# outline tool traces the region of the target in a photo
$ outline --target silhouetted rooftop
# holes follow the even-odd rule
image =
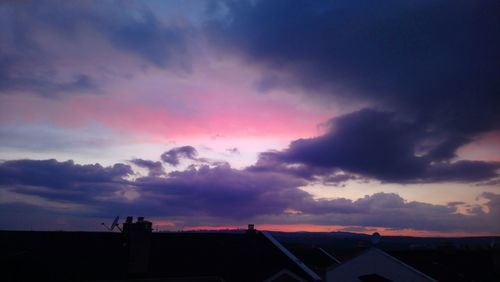
[[[149,273],[144,276],[148,278],[171,277],[221,277],[226,281],[261,281],[286,268],[308,282],[312,280],[310,276],[259,232],[255,234],[237,233],[180,233],[152,233]],[[37,281],[68,281],[105,279],[109,280],[130,278],[127,274],[126,267],[128,255],[124,246],[122,234],[118,233],[76,232],[0,232],[2,254],[2,263],[7,266],[7,280],[23,280],[36,277]]]

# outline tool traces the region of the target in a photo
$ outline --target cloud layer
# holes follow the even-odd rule
[[[480,196],[486,200],[487,212],[479,206],[470,206],[466,214],[458,213],[458,207],[464,203],[451,203],[447,205],[438,205],[406,200],[394,193],[378,193],[355,200],[342,198],[330,199],[314,199],[312,195],[299,188],[309,183],[306,179],[281,172],[242,170],[234,169],[226,164],[192,166],[182,171],[175,170],[164,174],[156,173],[161,164],[144,160],[131,162],[137,165],[150,168],[149,174],[132,180],[128,177],[134,174],[130,166],[121,163],[106,167],[99,165],[78,165],[70,161],[60,162],[53,160],[13,160],[0,163],[0,190],[4,196],[0,208],[14,211],[16,206],[26,206],[41,210],[38,214],[64,214],[88,217],[108,217],[112,214],[137,213],[151,217],[168,218],[183,218],[183,225],[192,224],[202,217],[215,222],[237,222],[242,224],[246,221],[258,219],[260,224],[280,222],[284,224],[306,224],[360,226],[451,232],[500,232],[500,227],[495,219],[499,216],[500,195],[493,193],[485,193]],[[26,214],[24,220],[30,222],[30,215]]]

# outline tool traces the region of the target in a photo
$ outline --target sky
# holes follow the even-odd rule
[[[153,221],[157,230],[181,230],[243,228],[250,222],[258,229],[290,231],[343,231],[369,233],[376,231],[389,235],[442,236],[500,235],[500,36],[499,1],[386,0],[286,1],[2,1],[0,5],[0,230],[102,230],[101,222],[110,222],[116,216],[144,216]]]

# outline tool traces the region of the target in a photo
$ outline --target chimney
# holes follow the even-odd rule
[[[254,224],[248,224],[248,226],[247,231],[246,229],[247,234],[256,234],[256,230]]]
[[[148,270],[152,229],[152,223],[143,219],[145,217],[139,217],[136,223],[133,222],[133,217],[129,216],[123,226],[123,233],[125,237],[126,245],[129,251],[128,272],[131,274],[137,274],[146,273]]]

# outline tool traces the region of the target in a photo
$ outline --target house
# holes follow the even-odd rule
[[[330,282],[338,281],[347,282],[357,282],[361,281],[366,282],[386,282],[397,281],[420,282],[424,282],[437,281],[432,278],[383,251],[374,247],[372,247],[361,254],[345,262],[330,268],[325,275],[325,281]]]
[[[122,233],[108,232],[36,232],[6,231],[0,232],[0,247],[4,269],[1,281],[133,281],[137,282],[210,281],[264,281],[269,282],[290,281],[295,282],[320,281],[435,281],[435,280],[382,251],[372,247],[360,255],[342,263],[330,253],[319,247],[308,243],[283,245],[268,232],[256,230],[251,224],[247,230],[233,230],[225,232],[152,232],[151,222],[145,220],[141,217],[135,222],[129,216],[121,229]]]
[[[253,229],[225,232],[151,232],[151,223],[140,218],[135,222],[128,218],[123,227],[123,233],[107,232],[0,232],[0,248],[3,252],[2,261],[5,268],[2,281],[121,281],[125,280],[138,281],[269,281],[320,281],[321,277],[282,245],[269,233]]]

